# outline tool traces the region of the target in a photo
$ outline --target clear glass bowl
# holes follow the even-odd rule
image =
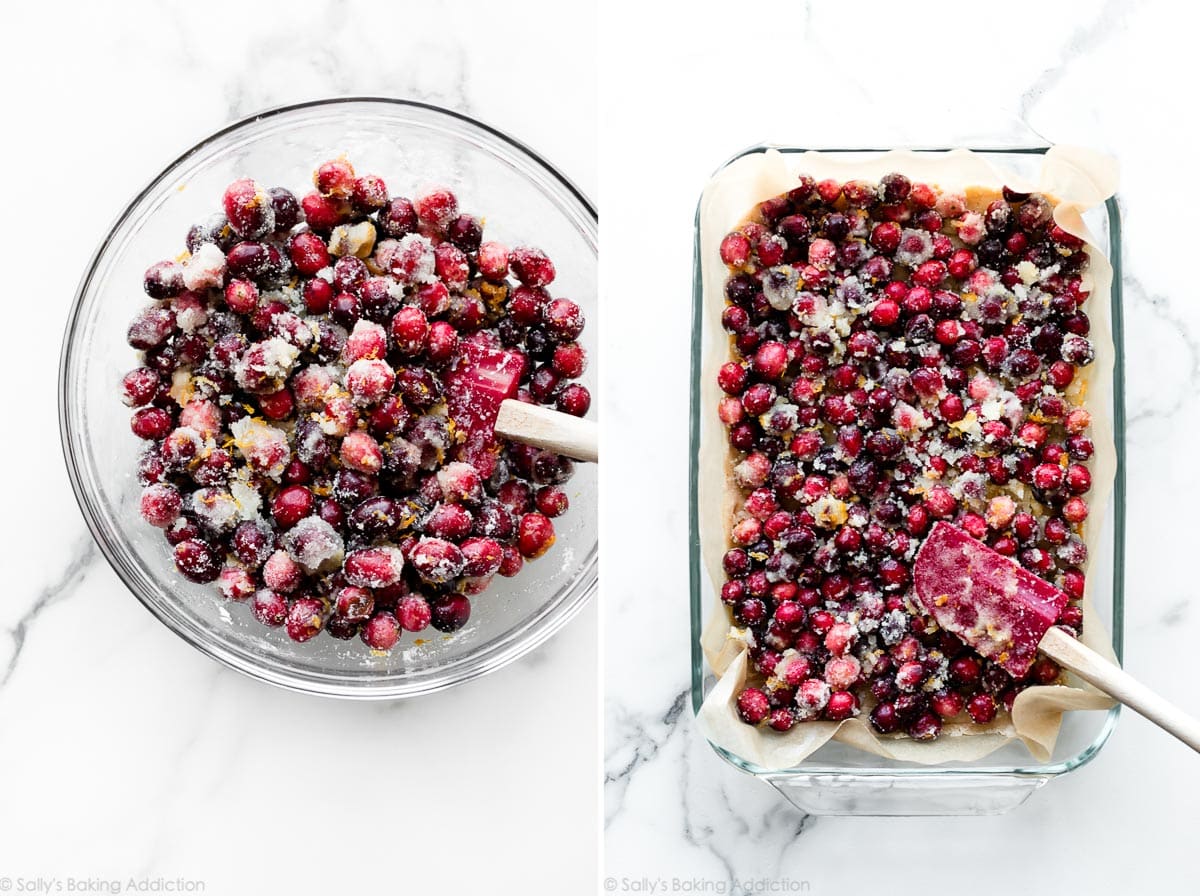
[[[768,782],[803,812],[818,815],[964,815],[993,814],[1011,810],[1056,776],[1073,771],[1092,759],[1104,744],[1117,721],[1119,706],[1105,712],[1066,712],[1053,755],[1047,763],[1036,763],[1017,741],[980,760],[937,767],[887,760],[831,740],[798,766],[784,771],[765,769],[714,744],[714,750],[734,767]],[[1090,588],[1098,614],[1111,631],[1114,650],[1122,655],[1125,513],[1125,458],[1124,356],[1122,314],[1120,219],[1116,198],[1084,216],[1099,245],[1107,245],[1114,272],[1111,300],[1112,329],[1115,351],[1112,418],[1118,465],[1102,538],[1089,565]],[[700,214],[697,208],[694,263],[689,506],[693,710],[697,712],[716,681],[699,645],[702,628],[711,604],[699,551],[698,460],[701,415],[716,413],[700,401],[700,374],[704,364],[701,330],[703,292],[700,261]],[[1035,179],[1046,145],[974,150],[1008,169]],[[882,153],[883,149],[820,149],[825,153],[864,156]],[[787,154],[807,151],[797,147],[755,146],[728,160],[773,148]],[[913,148],[934,154],[948,150]]]
[[[253,620],[246,606],[224,602],[214,586],[190,584],[176,573],[166,540],[140,519],[135,465],[140,449],[116,390],[122,374],[137,363],[124,335],[131,316],[148,301],[141,289],[142,273],[151,262],[180,253],[188,226],[218,209],[224,187],[236,177],[250,175],[267,184],[304,188],[318,162],[346,153],[361,170],[380,173],[401,196],[431,182],[452,186],[464,209],[486,216],[486,235],[509,244],[527,242],[542,247],[555,262],[558,274],[552,291],[577,301],[594,324],[597,311],[597,213],[590,202],[569,180],[527,147],[496,130],[460,114],[421,103],[379,98],[346,98],[279,108],[239,122],[205,139],[172,163],[129,203],[99,247],[80,284],[67,325],[60,366],[60,429],[69,476],[90,531],[119,577],[153,614],[193,646],[240,672],[293,690],[350,698],[394,698],[432,692],[484,675],[527,653],[557,631],[597,591],[597,468],[581,463],[569,485],[570,511],[556,522],[557,543],[547,555],[472,600],[473,612],[467,626],[448,637],[429,629],[421,646],[409,635],[387,656],[376,656],[357,639],[342,641],[324,635],[301,645]],[[586,329],[581,340],[594,359],[595,325]]]

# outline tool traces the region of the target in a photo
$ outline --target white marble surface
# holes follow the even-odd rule
[[[601,119],[607,329],[618,329],[629,365],[608,374],[602,408],[608,432],[637,436],[606,441],[605,596],[606,858],[612,892],[665,892],[656,882],[692,884],[692,892],[741,893],[729,881],[757,880],[755,892],[1050,893],[1195,892],[1190,857],[1199,820],[1200,758],[1131,713],[1125,713],[1108,745],[1090,766],[1051,784],[1009,815],[974,819],[864,819],[803,817],[769,788],[721,762],[695,730],[689,697],[686,521],[688,340],[693,213],[703,182],[722,161],[744,146],[766,141],[804,145],[932,145],[1027,137],[1026,125],[1054,142],[1081,142],[1115,153],[1123,164],[1129,425],[1127,666],[1181,704],[1200,713],[1193,650],[1200,623],[1193,566],[1200,481],[1194,448],[1200,433],[1200,304],[1196,304],[1191,248],[1169,235],[1186,223],[1198,126],[1190,94],[1200,74],[1193,38],[1168,3],[805,3],[700,6],[683,19],[629,3],[604,4],[604,40],[621,34],[628,65],[603,72]],[[653,221],[653,240],[638,242],[638,220]],[[624,496],[616,504],[614,469]]]
[[[7,346],[0,367],[16,405],[4,428],[0,459],[8,483],[0,528],[7,581],[0,607],[0,891],[31,892],[31,879],[90,879],[127,885],[129,878],[202,881],[205,894],[368,892],[585,892],[597,878],[597,612],[590,606],[549,643],[519,663],[460,690],[393,705],[350,704],[298,696],[250,681],[201,656],[155,621],[122,586],[92,546],[69,489],[58,446],[55,378],[62,327],[78,277],[117,211],[152,174],[199,138],[237,118],[272,105],[337,94],[377,94],[424,99],[475,114],[535,146],[594,196],[597,189],[593,43],[571,40],[579,13],[552,2],[528,4],[520,16],[504,5],[451,3],[146,3],[35,3],[8,8],[0,69],[6,124],[1,157]]]

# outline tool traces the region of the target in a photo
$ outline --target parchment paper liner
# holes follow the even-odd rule
[[[740,496],[730,477],[732,451],[715,411],[721,396],[715,372],[730,356],[729,338],[720,325],[727,272],[719,257],[719,240],[742,222],[758,202],[791,189],[801,171],[822,178],[877,180],[893,170],[946,189],[967,191],[972,200],[1005,186],[1036,190],[1058,200],[1053,217],[1060,226],[1086,241],[1090,260],[1084,283],[1092,289],[1087,305],[1096,359],[1071,388],[1087,387],[1086,405],[1093,414],[1092,509],[1083,534],[1091,555],[1095,550],[1117,467],[1111,420],[1114,355],[1109,314],[1113,269],[1082,221],[1082,214],[1114,194],[1118,167],[1112,159],[1082,148],[1056,146],[1046,152],[1036,185],[966,150],[935,154],[894,151],[857,161],[814,152],[783,154],[773,150],[744,156],[725,167],[709,182],[701,200],[700,239],[703,291],[698,505],[702,562],[715,603],[700,639],[707,659],[719,679],[698,712],[698,725],[711,742],[766,769],[794,768],[831,738],[885,758],[932,765],[979,759],[1019,738],[1040,763],[1050,758],[1066,709],[1108,710],[1114,701],[1085,683],[1071,678],[1071,686],[1032,686],[1017,696],[1010,716],[1001,711],[994,723],[981,727],[967,721],[946,723],[938,740],[921,743],[902,735],[879,736],[863,716],[840,722],[801,722],[785,733],[745,725],[737,716],[735,700],[747,677],[747,645],[728,636],[732,617],[717,595],[724,577],[720,559],[729,546],[729,524]],[[1090,579],[1083,601],[1083,642],[1115,662],[1110,640],[1092,605]]]

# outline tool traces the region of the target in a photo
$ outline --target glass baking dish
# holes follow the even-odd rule
[[[713,749],[734,767],[769,783],[800,810],[814,815],[971,815],[996,814],[1011,810],[1048,782],[1089,762],[1101,749],[1117,722],[1119,706],[1104,712],[1070,712],[1065,714],[1055,750],[1047,763],[1035,762],[1021,743],[1016,741],[980,760],[933,767],[884,759],[831,740],[797,767],[781,771],[765,769],[714,744]],[[1099,615],[1110,632],[1118,659],[1122,650],[1125,516],[1125,457],[1124,346],[1122,311],[1120,217],[1116,197],[1084,216],[1099,246],[1105,247],[1114,271],[1111,299],[1112,333],[1115,351],[1112,416],[1117,465],[1112,496],[1105,511],[1105,525],[1090,566],[1092,597]],[[715,408],[701,407],[700,378],[704,365],[701,317],[703,296],[700,251],[700,209],[698,203],[695,225],[692,340],[689,500],[689,536],[692,652],[692,705],[695,713],[717,680],[699,647],[702,627],[712,604],[701,562],[698,501],[700,429],[701,414],[715,413]],[[1034,178],[1047,145],[972,149],[1000,166]],[[809,151],[804,148],[760,145],[742,151],[724,163],[772,148],[787,154]],[[882,149],[821,149],[847,158],[864,157],[886,152]],[[941,153],[949,150],[918,148],[919,153]]]

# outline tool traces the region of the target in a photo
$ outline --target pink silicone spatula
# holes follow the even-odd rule
[[[1039,651],[1200,752],[1200,723],[1054,624],[1069,597],[1063,592],[949,523],[937,522],[919,550],[914,561],[914,586],[918,599],[940,627],[955,634],[983,656],[994,660],[1016,678],[1026,674]]]
[[[598,432],[594,422],[516,400],[519,382],[526,362],[524,354],[499,348],[482,339],[467,339],[460,344],[459,357],[444,379],[446,395],[450,416],[467,433],[460,456],[489,475],[494,462],[497,435],[583,461],[598,461]]]

